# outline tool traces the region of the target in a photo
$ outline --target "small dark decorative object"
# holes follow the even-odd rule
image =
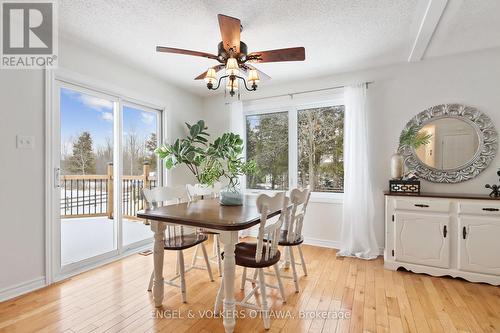
[[[389,181],[390,189],[390,193],[401,193],[416,194],[420,194],[421,185],[419,180],[391,180]]]
[[[493,190],[492,191],[490,194],[491,197],[499,198],[500,196],[500,185],[493,185],[487,184],[486,183],[485,188]],[[500,176],[500,169],[497,173],[498,176]]]

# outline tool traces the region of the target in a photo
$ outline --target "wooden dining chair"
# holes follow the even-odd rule
[[[304,219],[307,207],[310,197],[310,189],[301,189],[295,188],[290,193],[290,201],[292,205],[289,218],[285,219],[285,223],[284,228],[280,231],[280,235],[278,245],[285,247],[285,251],[290,259],[290,263],[292,270],[292,276],[295,286],[295,291],[299,293],[299,287],[297,275],[296,265],[301,265],[304,275],[307,276],[307,269],[302,250],[302,244],[304,240],[303,238],[302,231]],[[300,263],[296,262],[293,249],[297,247],[300,258]],[[283,276],[284,278],[288,278],[288,276]]]
[[[187,184],[186,187],[188,198],[190,202],[202,199],[213,198],[217,198],[219,195],[221,187],[221,183],[216,183],[212,186],[208,186],[200,184],[190,185],[192,184]],[[219,233],[205,230],[201,229],[201,232],[209,235],[213,235],[213,255],[209,259],[218,265],[219,278],[222,276],[222,265],[220,245],[220,237]],[[201,258],[198,255],[198,246],[195,250],[195,253],[193,257],[192,266],[196,266],[196,261]]]
[[[235,261],[237,266],[243,266],[243,271],[241,289],[243,289],[246,282],[256,282],[252,279],[246,279],[246,272],[248,268],[254,268],[258,274],[258,281],[250,292],[240,301],[235,304],[263,312],[264,329],[270,329],[270,317],[266,291],[267,287],[278,289],[284,303],[286,299],[278,265],[281,254],[278,248],[278,242],[281,228],[284,218],[272,219],[267,218],[269,211],[286,210],[287,202],[284,192],[281,192],[272,197],[262,193],[257,199],[257,205],[260,216],[260,220],[257,243],[239,242],[235,247]],[[264,268],[273,267],[277,278],[278,286],[267,284],[265,280]],[[247,302],[253,296],[257,298],[256,293],[260,290],[261,297],[260,307]],[[216,304],[220,304],[224,295],[224,276],[221,281],[221,285],[217,297]]]
[[[165,284],[176,287],[181,288],[182,301],[185,303],[187,299],[186,294],[186,290],[185,273],[196,267],[192,266],[187,269],[185,268],[183,251],[192,247],[201,247],[205,259],[206,267],[209,275],[210,281],[214,281],[206,249],[203,243],[208,239],[207,235],[198,232],[198,230],[181,226],[168,224],[164,234],[164,250],[177,251],[177,259],[175,276],[168,280],[165,280]],[[154,208],[165,205],[170,204],[180,203],[185,195],[185,191],[183,187],[159,187],[152,189],[143,188],[143,193],[149,208]],[[154,279],[154,270],[151,275],[148,287],[148,291],[152,290]],[[173,282],[180,278],[180,284]]]

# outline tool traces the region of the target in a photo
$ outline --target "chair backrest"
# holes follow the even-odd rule
[[[290,196],[290,201],[292,206],[288,223],[287,228],[287,241],[292,242],[299,239],[302,235],[302,230],[304,218],[311,193],[309,189],[300,189],[296,188],[291,191]]]
[[[264,254],[264,260],[274,257],[278,249],[279,234],[284,218],[287,214],[281,214],[279,219],[268,219],[269,212],[279,210],[286,211],[288,204],[288,200],[286,197],[284,192],[280,192],[273,197],[263,194],[259,195],[257,199],[257,207],[260,214],[261,214],[258,235],[257,249],[255,258],[257,263],[262,260],[263,248],[265,249]]]
[[[179,186],[175,187],[159,187],[151,189],[144,188],[142,191],[147,203],[148,208],[155,208],[171,204],[176,204],[180,203],[186,199],[186,195],[184,186]],[[184,236],[184,226],[172,225],[168,224],[165,233],[165,238],[174,238],[178,236]]]
[[[186,185],[186,189],[188,196],[189,201],[194,201],[203,198],[215,198],[219,196],[221,185],[220,183],[216,183],[212,186],[209,186],[201,184],[193,184],[195,185],[188,184]]]
[[[151,189],[143,188],[143,194],[149,207],[153,208],[161,206],[168,204],[179,203],[185,199],[185,192],[183,187],[179,186],[177,187],[158,187]]]

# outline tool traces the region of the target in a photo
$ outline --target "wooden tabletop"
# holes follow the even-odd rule
[[[244,230],[260,223],[260,215],[257,209],[256,202],[256,196],[245,196],[243,206],[221,206],[218,199],[206,199],[188,203],[183,203],[165,206],[153,209],[148,209],[137,212],[137,217],[147,219],[177,224],[217,230],[229,231]],[[281,214],[281,209],[268,214],[268,218]]]

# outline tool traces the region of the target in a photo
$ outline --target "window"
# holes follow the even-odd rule
[[[258,166],[258,173],[247,177],[247,188],[252,189],[279,190],[287,190],[289,185],[288,174],[289,155],[288,152],[288,112],[278,112],[265,114],[246,116],[246,155],[248,160],[255,160]]]
[[[271,190],[285,190],[296,187],[311,187],[313,192],[334,193],[343,193],[344,172],[343,157],[344,113],[345,108],[340,99],[327,102],[305,105],[292,102],[284,106],[287,111],[279,112],[262,111],[250,108],[245,118],[246,128],[246,159],[255,160],[258,167],[258,173],[246,177],[246,189]]]
[[[343,180],[344,176],[343,163],[343,135],[344,113],[344,106],[330,106],[299,110],[297,112],[298,154],[298,185],[302,187],[310,186],[314,192],[343,192]]]

